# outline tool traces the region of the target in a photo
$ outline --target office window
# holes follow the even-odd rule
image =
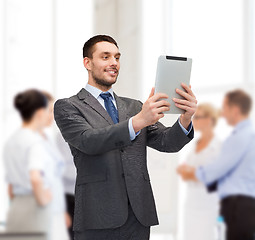
[[[212,94],[216,91],[221,91],[232,86],[239,86],[245,81],[246,73],[247,58],[245,50],[247,47],[246,42],[245,27],[244,4],[242,0],[233,1],[229,0],[223,1],[218,0],[214,1],[209,1],[197,0],[193,1],[183,0],[162,0],[157,2],[153,1],[144,1],[143,12],[143,58],[142,66],[143,70],[144,98],[145,100],[149,92],[150,87],[154,85],[156,69],[157,57],[161,54],[167,54],[177,56],[192,57],[193,63],[191,78],[191,84],[194,91],[198,91],[198,96],[204,92]]]
[[[194,0],[196,1],[180,0],[173,0],[172,9],[172,47],[174,55],[188,56],[193,58],[192,80],[192,84],[194,88],[199,88],[239,84],[237,83],[242,83],[244,75],[243,71],[244,57],[244,43],[243,12],[243,1],[239,0],[233,1],[229,0],[223,1],[218,0],[212,1]]]

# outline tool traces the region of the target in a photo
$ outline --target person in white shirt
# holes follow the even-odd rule
[[[179,232],[183,234],[183,240],[189,239],[190,240],[214,240],[214,229],[219,209],[218,198],[216,193],[208,193],[206,187],[201,182],[187,181],[186,198],[184,204],[184,211],[183,222],[180,226]],[[219,114],[215,107],[207,103],[199,104],[193,119],[193,125],[195,130],[201,133],[200,137],[195,143],[193,148],[187,157],[186,164],[196,167],[210,163],[214,157],[218,154],[221,146],[221,142],[214,133],[214,128],[217,122],[218,116]],[[178,167],[177,172],[181,171]]]
[[[49,182],[46,175],[47,169],[47,165],[45,161],[45,151],[42,142],[43,140],[39,132],[45,125],[48,120],[48,100],[40,91],[33,89],[22,92],[16,95],[14,102],[15,107],[19,112],[22,118],[22,127],[17,130],[8,140],[4,148],[4,159],[6,178],[9,188],[9,195],[11,200],[6,222],[6,232],[23,233],[21,232],[31,233],[35,232],[44,233],[46,237],[50,237],[50,203],[52,198],[52,194],[49,186]]]
[[[65,194],[63,180],[63,176],[65,169],[65,164],[64,159],[61,153],[60,153],[56,144],[47,130],[52,126],[54,118],[53,114],[53,110],[54,100],[53,96],[47,92],[43,91],[43,93],[46,97],[48,101],[48,109],[49,107],[48,116],[48,121],[46,121],[43,129],[41,129],[40,133],[44,140],[43,144],[45,148],[45,152],[47,164],[47,178],[50,179],[50,187],[52,191],[52,195],[51,212],[52,216],[51,225],[51,236],[52,240],[69,240],[67,229],[71,224],[71,220],[69,216],[66,211]]]

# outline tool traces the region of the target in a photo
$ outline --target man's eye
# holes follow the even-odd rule
[[[120,58],[121,57],[116,57],[114,58],[118,61]]]
[[[104,56],[103,59],[108,59],[108,56]]]

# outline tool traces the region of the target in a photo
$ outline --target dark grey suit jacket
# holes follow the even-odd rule
[[[68,143],[72,152],[77,170],[77,174],[75,194],[75,204],[74,231],[82,231],[88,229],[100,229],[115,228],[124,224],[128,216],[128,199],[137,218],[144,226],[150,226],[158,224],[157,215],[147,167],[146,147],[148,146],[163,152],[177,152],[193,138],[193,129],[187,137],[177,122],[171,127],[164,127],[160,122],[143,129],[133,142],[130,139],[128,124],[129,119],[141,111],[142,103],[136,100],[115,96],[116,101],[119,114],[119,123],[114,125],[109,115],[97,100],[88,92],[83,88],[78,94],[68,98],[59,100],[55,103],[54,112],[56,122],[64,138]]]

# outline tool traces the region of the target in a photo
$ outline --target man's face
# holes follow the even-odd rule
[[[232,126],[235,121],[235,116],[236,114],[235,107],[230,105],[229,104],[227,97],[225,97],[223,101],[222,111],[222,115],[226,120],[228,124]]]
[[[96,44],[95,43],[92,59],[88,59],[89,63],[87,68],[96,84],[107,87],[109,87],[116,82],[118,75],[120,67],[120,63],[119,61],[120,57],[120,53],[118,49],[114,44],[107,42],[100,42]]]

